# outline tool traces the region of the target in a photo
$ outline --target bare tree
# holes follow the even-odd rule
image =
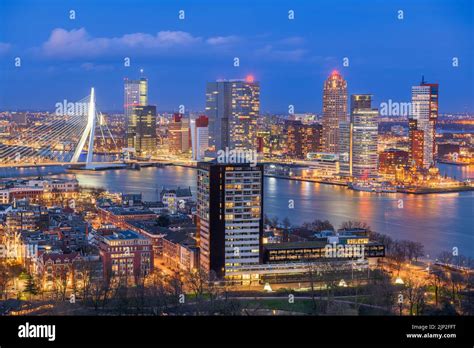
[[[288,217],[285,217],[282,222],[283,227],[286,229],[288,229],[291,225],[291,223]]]
[[[421,314],[424,308],[425,303],[424,296],[426,289],[423,285],[421,281],[410,273],[405,281],[405,287],[403,291],[408,302],[409,310],[410,315],[417,315]]]

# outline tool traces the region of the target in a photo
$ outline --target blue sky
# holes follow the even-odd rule
[[[159,111],[173,111],[182,103],[189,110],[203,110],[205,101],[205,83],[219,78],[242,78],[252,73],[261,84],[261,112],[285,112],[290,104],[295,105],[295,112],[321,112],[323,82],[333,69],[338,69],[348,82],[349,93],[372,93],[377,104],[389,100],[403,102],[410,101],[410,86],[419,83],[423,74],[427,81],[440,83],[440,112],[474,111],[474,45],[473,2],[469,0],[424,1],[348,0],[307,1],[207,0],[184,1],[108,0],[101,1],[73,0],[1,0],[0,8],[0,109],[54,109],[54,104],[65,99],[73,101],[86,96],[90,87],[95,86],[99,108],[103,111],[120,110],[123,102],[123,77],[137,78],[141,67],[149,79],[150,103],[157,105]],[[124,57],[131,58],[131,67],[123,67]],[[21,67],[14,67],[14,57],[21,57]],[[234,56],[240,58],[240,67],[233,67]],[[294,10],[295,20],[288,20],[288,10]],[[452,67],[453,56],[459,59],[459,67]],[[185,20],[178,19],[179,10],[185,10]],[[69,10],[75,10],[75,20],[69,18]],[[349,67],[341,65],[345,57],[349,58]],[[403,10],[403,20],[398,19],[398,10]]]

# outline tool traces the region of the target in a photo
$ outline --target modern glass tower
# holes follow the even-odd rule
[[[325,153],[339,153],[339,123],[343,122],[347,122],[347,83],[339,73],[338,71],[333,71],[326,81],[324,82],[323,95],[323,115],[322,119],[323,129],[323,148]]]
[[[139,106],[148,106],[148,82],[146,78],[141,78],[138,80],[131,80],[125,77],[124,84],[124,113],[125,117],[126,137],[127,138],[125,143],[130,147],[130,142],[128,139],[134,135],[129,135],[128,132],[130,123],[133,123],[131,119],[132,115],[132,111],[134,107]]]
[[[423,131],[423,167],[428,168],[433,165],[436,158],[436,125],[438,117],[438,93],[439,85],[426,83],[422,77],[422,81],[419,86],[412,86],[412,114],[411,118],[417,121],[417,130]]]
[[[245,80],[221,80],[207,83],[206,92],[206,115],[209,120],[209,135],[210,139],[209,146],[215,151],[227,148],[232,149],[256,149],[257,121],[260,109],[260,87],[259,82],[255,81],[252,76],[248,76]]]
[[[157,138],[156,131],[156,106],[134,106],[131,111],[131,116],[130,114],[127,130],[127,146],[135,149],[140,155],[149,155],[156,150],[156,142]]]
[[[352,133],[351,142],[351,155],[350,159],[352,168],[351,171],[353,177],[360,179],[367,179],[376,178],[378,174],[378,154],[377,150],[378,140],[378,109],[371,109],[371,102],[372,96],[367,94],[351,95],[351,129]]]

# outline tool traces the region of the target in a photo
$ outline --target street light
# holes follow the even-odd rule
[[[341,287],[347,287],[347,283],[343,280],[345,279],[341,279],[338,285]]]
[[[403,285],[404,283],[404,282],[401,277],[397,277],[395,281],[395,284]]]
[[[265,283],[263,290],[268,292],[272,292],[273,291],[269,283],[267,283],[269,282]]]

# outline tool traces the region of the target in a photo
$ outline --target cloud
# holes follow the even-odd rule
[[[82,70],[89,71],[95,71],[99,72],[106,71],[111,71],[113,70],[113,66],[112,65],[100,64],[96,64],[91,62],[87,62],[82,64],[81,63],[80,67]]]
[[[47,41],[43,43],[40,49],[40,53],[47,57],[64,58],[91,57],[104,56],[102,55],[145,53],[139,49],[145,49],[147,54],[162,54],[167,53],[171,50],[191,46],[202,43],[203,39],[182,31],[161,31],[153,35],[145,33],[138,33],[126,34],[120,37],[99,37],[95,38],[88,34],[84,28],[68,30],[60,28],[55,28],[51,33]]]
[[[240,41],[239,37],[235,36],[231,35],[233,36],[222,36],[212,37],[206,40],[206,44],[207,43],[211,45],[227,45],[236,43]]]
[[[11,46],[11,44],[2,42],[0,42],[0,55],[2,55],[6,53],[10,50]]]
[[[277,61],[287,61],[298,62],[303,60],[306,56],[307,50],[302,48],[290,49],[281,49],[277,48],[269,44],[259,49],[255,52],[257,56],[263,59]]]
[[[279,41],[280,44],[285,45],[301,45],[305,44],[306,40],[303,38],[298,36],[295,36],[291,37],[285,38]]]
[[[282,37],[272,39],[267,35],[256,36],[249,38],[233,35],[224,36],[216,35],[207,37],[194,35],[188,32],[166,30],[160,31],[155,34],[145,33],[130,33],[115,37],[95,37],[91,35],[83,28],[69,30],[61,28],[57,28],[51,31],[49,38],[36,50],[43,57],[64,60],[82,59],[87,61],[100,57],[173,56],[178,56],[188,52],[194,56],[213,56],[217,54],[221,56],[232,54],[243,48],[259,59],[266,61],[277,61],[300,62],[308,60],[309,53],[306,47],[307,41],[299,36]],[[88,70],[101,70],[105,68],[86,63],[82,68]]]

